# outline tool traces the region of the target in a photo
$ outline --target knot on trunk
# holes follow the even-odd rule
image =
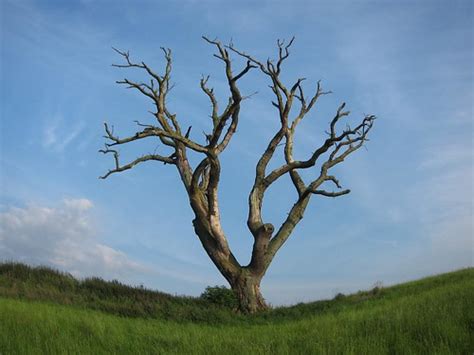
[[[261,235],[268,236],[266,237],[270,238],[274,231],[274,226],[270,223],[265,223],[267,224],[263,224],[259,231]]]

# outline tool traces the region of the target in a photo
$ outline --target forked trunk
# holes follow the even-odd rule
[[[239,276],[233,282],[231,286],[236,295],[238,299],[239,305],[239,311],[246,314],[250,314],[265,310],[268,308],[262,295],[260,289],[260,285],[261,277],[256,276],[252,274],[247,270],[243,270]]]

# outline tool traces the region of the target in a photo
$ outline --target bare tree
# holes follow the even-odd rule
[[[330,122],[326,139],[318,145],[306,160],[295,160],[293,153],[294,136],[298,125],[313,108],[320,97],[329,93],[323,90],[319,81],[311,97],[306,96],[302,84],[305,78],[299,78],[290,86],[284,85],[280,75],[294,38],[286,44],[282,41],[277,41],[278,57],[274,60],[261,61],[246,53],[235,48],[232,43],[224,46],[220,41],[202,38],[216,49],[215,55],[223,64],[230,94],[226,106],[220,110],[214,90],[208,86],[208,77],[201,78],[200,87],[211,103],[212,132],[206,135],[204,143],[191,138],[191,126],[184,131],[176,115],[167,108],[167,97],[172,87],[170,80],[172,61],[171,50],[162,48],[166,64],[163,74],[158,74],[143,62],[133,62],[128,52],[116,51],[124,60],[123,64],[113,65],[119,68],[139,68],[149,76],[149,82],[138,82],[127,79],[116,82],[136,90],[150,99],[155,107],[153,114],[156,119],[155,124],[143,124],[137,121],[140,130],[133,135],[125,138],[119,138],[105,122],[105,128],[107,143],[101,153],[113,155],[115,166],[100,178],[104,179],[112,174],[130,169],[139,164],[148,161],[158,161],[176,167],[188,195],[190,204],[195,216],[193,223],[195,232],[210,258],[229,283],[238,298],[241,311],[249,314],[267,308],[260,291],[260,282],[277,252],[290,236],[293,230],[302,218],[311,196],[337,197],[348,194],[350,190],[342,189],[338,179],[330,173],[331,168],[340,163],[349,155],[364,145],[376,117],[368,114],[353,128],[347,126],[342,130],[337,130],[340,119],[349,114],[345,109],[345,102],[340,105]],[[253,248],[250,263],[244,266],[234,257],[221,224],[218,193],[221,170],[220,155],[227,147],[237,129],[241,102],[244,98],[237,85],[254,68],[268,77],[275,98],[272,104],[276,109],[280,124],[257,163],[254,182],[248,200],[249,207],[247,225],[253,237]],[[286,218],[277,230],[271,223],[265,222],[262,217],[262,206],[266,190],[286,173],[290,176],[296,195],[295,203],[291,207]],[[158,138],[163,145],[169,147],[171,154],[150,154],[144,155],[126,164],[121,164],[116,146],[143,139],[150,137]],[[284,164],[270,171],[268,165],[279,146],[283,146]],[[302,169],[319,168],[319,174],[313,181],[305,182],[300,173]],[[246,66],[234,73],[231,54],[245,59]],[[203,159],[193,168],[187,157],[189,151],[201,154]],[[330,192],[322,186],[326,183],[332,184],[338,189]],[[293,111],[295,117],[290,117]]]

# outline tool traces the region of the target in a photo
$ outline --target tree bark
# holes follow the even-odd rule
[[[264,310],[268,308],[262,295],[260,289],[260,284],[265,269],[262,269],[260,273],[251,267],[242,267],[237,261],[231,252],[226,250],[227,248],[221,244],[219,242],[208,228],[205,227],[206,222],[196,217],[193,222],[196,233],[199,237],[203,246],[210,258],[230,285],[236,296],[239,304],[238,311],[245,314],[252,314]]]
[[[253,314],[267,309],[268,307],[260,291],[260,283],[263,275],[256,275],[246,268],[242,268],[240,274],[230,282],[232,289],[235,293],[238,299],[240,312],[246,314]]]

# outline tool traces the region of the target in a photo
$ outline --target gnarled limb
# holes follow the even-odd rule
[[[148,161],[155,160],[153,161],[158,161],[169,164],[175,164],[175,160],[170,157],[166,157],[156,154],[152,154],[144,155],[140,157],[125,165],[120,165],[119,159],[119,155],[118,151],[111,149],[106,148],[98,151],[105,154],[112,153],[114,157],[115,167],[114,169],[110,170],[104,175],[99,177],[102,179],[105,179],[112,174],[120,172],[131,169],[136,165],[143,162]]]

